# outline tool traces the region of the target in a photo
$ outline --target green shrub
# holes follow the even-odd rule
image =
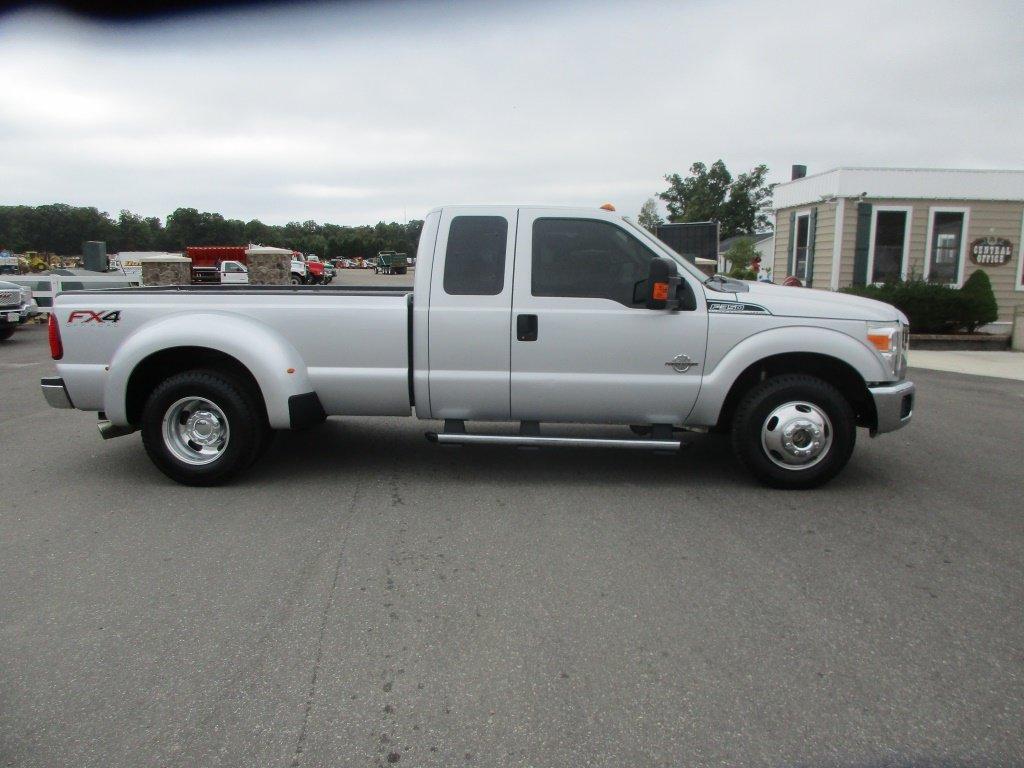
[[[751,267],[754,260],[759,257],[755,247],[753,238],[744,238],[739,240],[726,252],[725,257],[730,263],[729,276],[740,280],[757,280],[757,274]]]
[[[879,285],[859,286],[843,289],[843,292],[878,300],[893,305],[907,315],[913,333],[939,333],[955,331],[965,327],[972,331],[981,323],[988,322],[980,312],[973,309],[973,305],[981,306],[981,301],[974,298],[975,293],[961,290],[918,280],[896,282]],[[993,311],[991,319],[996,319]],[[984,280],[987,285],[987,275]]]
[[[973,332],[978,326],[993,322],[998,319],[998,308],[989,277],[984,270],[975,270],[964,284],[960,292],[964,300],[962,309],[963,313],[961,320],[962,324],[969,332]]]

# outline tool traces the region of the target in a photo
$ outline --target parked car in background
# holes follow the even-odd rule
[[[31,289],[13,283],[0,281],[0,340],[5,340],[11,337],[19,325],[23,324],[28,319],[40,311],[34,300]]]
[[[57,296],[50,320],[51,350],[58,376],[42,379],[43,394],[52,406],[101,412],[100,433],[108,437],[142,430],[143,445],[156,466],[175,481],[195,485],[217,484],[252,465],[265,449],[274,429],[303,428],[333,415],[409,416],[444,421],[443,431],[427,433],[432,442],[461,445],[570,446],[673,452],[681,447],[680,429],[730,431],[735,456],[758,479],[771,486],[796,489],[819,486],[839,473],[853,454],[858,426],[874,435],[902,428],[912,420],[916,388],[907,378],[908,319],[891,305],[854,296],[706,276],[646,230],[607,210],[527,206],[460,206],[435,209],[425,217],[413,290],[337,286],[310,292],[273,287],[206,286],[68,292]],[[544,422],[618,424],[645,437],[541,436]],[[519,434],[468,431],[468,422],[519,421]],[[307,332],[311,323],[350,330],[342,336]]]

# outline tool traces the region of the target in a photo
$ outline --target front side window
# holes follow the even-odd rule
[[[906,232],[907,211],[878,211],[876,219],[872,276],[872,282],[877,283],[893,282],[901,279],[903,274],[903,262]]]
[[[960,255],[963,238],[964,212],[945,212],[937,211],[933,213],[932,228],[932,240],[930,247],[928,278],[930,282],[952,284],[958,281]]]
[[[534,296],[581,297],[610,299],[626,306],[638,306],[644,304],[643,292],[635,289],[648,277],[651,260],[658,256],[629,233],[619,227],[602,220],[543,218],[535,221],[533,226],[531,291]]]
[[[503,291],[508,227],[508,221],[502,216],[468,216],[455,216],[450,225],[443,280],[444,292],[450,295],[497,295]]]

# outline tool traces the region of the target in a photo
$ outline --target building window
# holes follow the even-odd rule
[[[967,209],[949,209],[933,208],[930,213],[928,255],[925,274],[926,279],[930,282],[952,285],[959,285],[962,272],[967,225]]]
[[[872,229],[871,249],[869,255],[869,267],[870,281],[877,284],[902,280],[906,278],[907,254],[911,213],[909,208],[889,208],[879,207],[874,210],[874,219]]]
[[[810,212],[798,214],[795,220],[795,227],[793,265],[793,275],[806,282],[808,278],[810,230]]]

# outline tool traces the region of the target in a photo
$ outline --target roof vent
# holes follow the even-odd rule
[[[807,166],[803,165],[793,164],[791,170],[791,180],[797,180],[805,177],[807,173]]]

